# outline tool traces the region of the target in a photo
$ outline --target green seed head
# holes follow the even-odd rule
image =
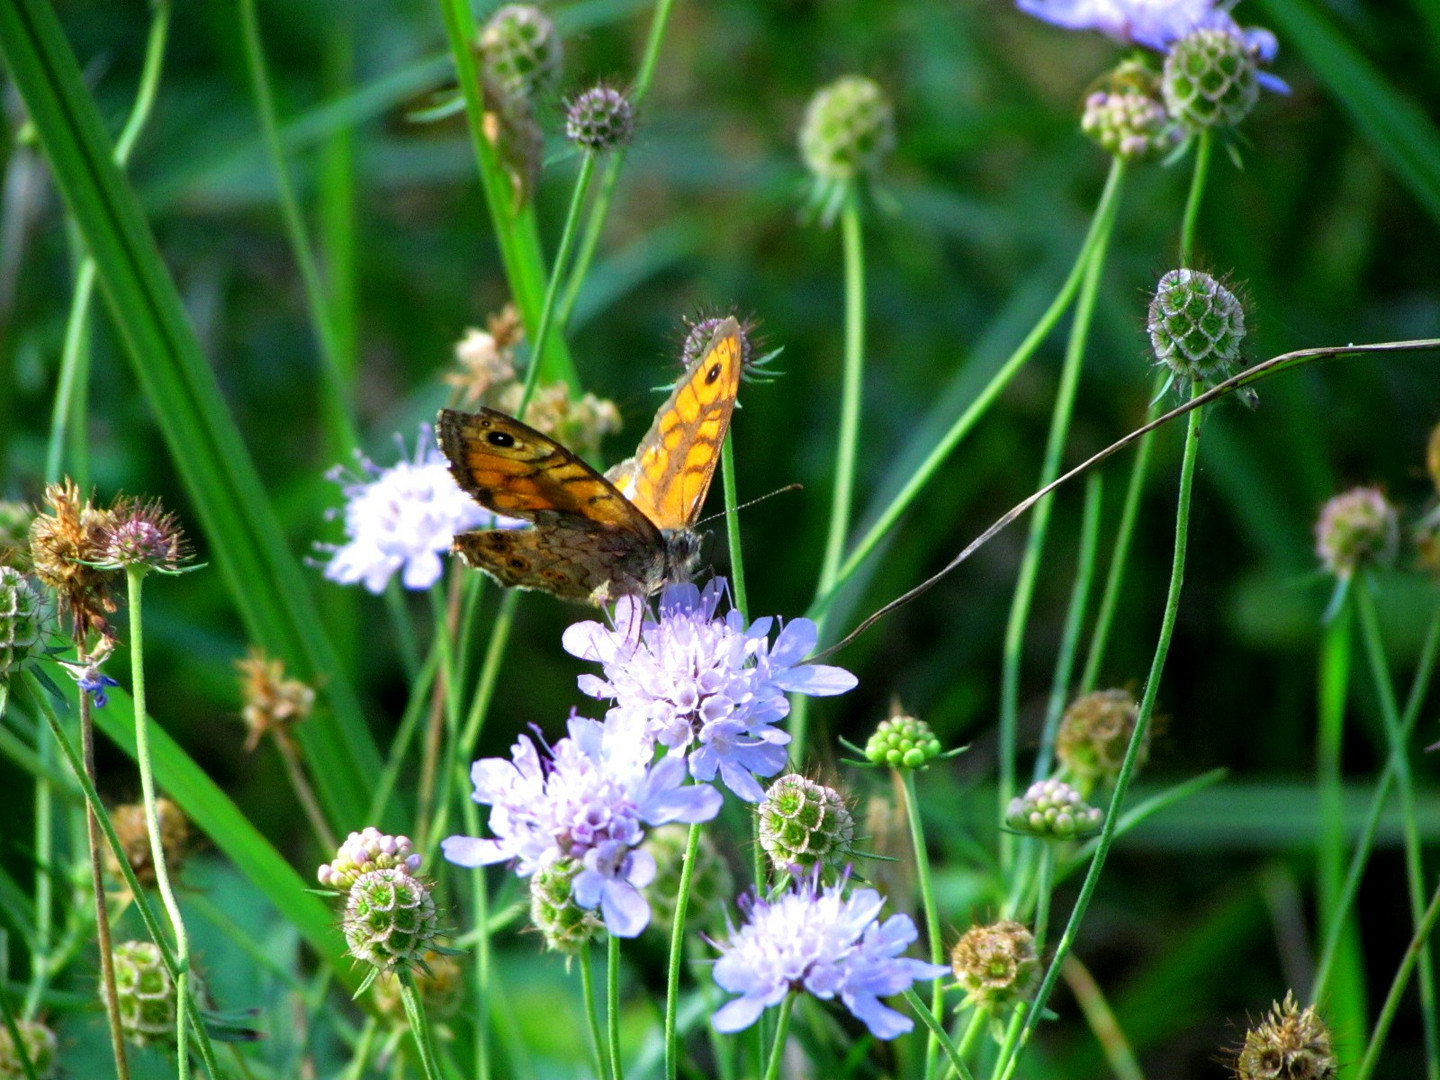
[[[157,1041],[174,1043],[177,997],[176,988],[158,945],[149,941],[128,941],[117,944],[113,950],[116,993],[121,1026],[128,1038],[138,1046]],[[100,984],[102,995],[107,991],[103,979]]]
[[[566,115],[565,128],[566,137],[581,149],[594,154],[627,144],[634,135],[634,116],[632,104],[622,92],[602,84],[585,91],[568,104]]]
[[[58,1042],[55,1034],[46,1024],[17,1017],[15,1022],[23,1048],[37,1080],[49,1080],[56,1075]],[[9,1080],[28,1076],[8,1025],[0,1023],[0,1080]]]
[[[1086,804],[1074,788],[1058,780],[1051,779],[1032,784],[1023,795],[1012,799],[1006,813],[1006,823],[1010,828],[1043,838],[1066,840],[1099,832],[1103,821],[1103,811]]]
[[[41,641],[44,619],[40,593],[30,580],[17,570],[7,566],[0,566],[0,685],[6,683],[11,675],[18,672],[34,654]]]
[[[1161,98],[1159,76],[1145,65],[1128,59],[1099,81],[1085,99],[1081,125],[1082,131],[1110,154],[1128,161],[1145,161],[1161,155],[1173,147],[1179,134],[1169,115]]]
[[[1245,334],[1244,312],[1241,303],[1230,290],[1205,272],[1181,268],[1167,272],[1160,280],[1148,311],[1147,327],[1156,360],[1180,377],[1188,379],[1209,379],[1223,374],[1238,359]]]
[[[890,717],[882,721],[867,742],[865,752],[867,759],[874,763],[887,765],[893,768],[922,769],[942,752],[942,747],[927,723],[912,716],[907,715],[897,709]]]
[[[342,924],[350,955],[387,973],[416,967],[438,935],[438,921],[434,900],[427,886],[401,869],[393,867],[373,870],[358,877],[349,892]]]
[[[771,785],[758,809],[760,842],[776,869],[783,871],[797,866],[803,871],[816,866],[834,868],[846,861],[851,852],[854,833],[854,819],[838,791],[795,774],[786,774]]]
[[[818,91],[807,106],[799,137],[800,153],[807,167],[818,179],[829,181],[847,181],[860,174],[876,171],[896,143],[893,109],[878,84],[865,77],[845,76]]]
[[[536,872],[530,879],[531,921],[544,938],[548,948],[569,955],[575,954],[598,933],[601,925],[593,911],[579,907],[573,899],[573,880],[584,867],[580,861],[565,857]]]
[[[1162,78],[1163,95],[1170,115],[1187,131],[1237,126],[1258,102],[1257,59],[1252,49],[1237,36],[1223,29],[1199,29],[1176,41],[1166,56]]]
[[[528,4],[508,4],[495,11],[480,33],[478,48],[482,73],[486,85],[506,103],[533,102],[554,89],[560,77],[562,65],[561,39],[553,21],[536,7]]]
[[[1004,920],[993,924],[973,927],[966,931],[952,948],[950,959],[951,967],[960,987],[966,991],[966,1004],[993,1011],[1027,998],[1034,988],[1039,974],[1039,961],[1032,933],[1020,923]]]

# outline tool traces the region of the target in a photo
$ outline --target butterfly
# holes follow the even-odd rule
[[[620,595],[651,595],[667,583],[689,580],[700,558],[700,537],[693,529],[709,489],[735,404],[742,367],[742,332],[733,316],[718,325],[699,359],[691,365],[659,411],[633,456],[601,474],[559,443],[513,417],[486,407],[473,414],[442,408],[437,423],[438,441],[458,485],[487,510],[531,522],[530,528],[479,530],[456,535],[451,550],[505,586],[549,592],[561,598],[603,604]]]

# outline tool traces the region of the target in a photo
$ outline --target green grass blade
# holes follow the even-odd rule
[[[23,99],[62,194],[97,265],[100,288],[196,512],[213,559],[223,575],[250,637],[286,662],[301,678],[320,683],[331,705],[298,730],[327,812],[341,827],[354,827],[366,808],[368,779],[379,770],[379,756],[349,685],[332,675],[338,667],[297,561],[287,549],[273,510],[188,320],[133,191],[113,162],[110,142],[53,10],[45,0],[17,0],[0,5],[0,44],[12,81]]]

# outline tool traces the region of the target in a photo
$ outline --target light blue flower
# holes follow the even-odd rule
[[[442,840],[443,855],[451,862],[470,868],[515,859],[518,876],[527,877],[563,857],[580,860],[584,866],[573,882],[573,896],[579,907],[600,909],[608,931],[620,937],[636,937],[648,924],[651,910],[641,890],[655,878],[654,858],[639,849],[646,825],[707,822],[717,814],[723,797],[709,784],[688,784],[684,759],[677,753],[654,760],[652,746],[638,721],[616,713],[602,722],[571,715],[568,735],[543,754],[529,736],[521,735],[513,746],[511,759],[485,758],[473,764],[474,801],[491,806],[488,839],[459,835]]]
[[[883,1004],[880,998],[904,992],[914,981],[937,978],[950,969],[901,955],[919,935],[910,917],[899,913],[882,922],[876,921],[885,900],[872,888],[857,889],[845,897],[846,880],[817,891],[814,876],[796,882],[793,889],[772,902],[750,897],[747,922],[724,943],[716,943],[723,954],[713,967],[713,978],[723,990],[741,995],[721,1007],[711,1019],[716,1031],[731,1033],[750,1027],[766,1008],[779,1004],[790,992],[802,989],[823,1000],[838,997],[877,1039],[888,1040],[913,1029],[913,1021]]]
[[[578,679],[581,692],[616,703],[610,713],[623,713],[638,722],[651,740],[676,750],[689,750],[689,770],[697,780],[710,781],[717,775],[740,798],[759,803],[764,793],[755,776],[770,777],[783,769],[790,736],[774,725],[789,714],[788,692],[827,697],[854,688],[856,677],[839,667],[802,663],[817,644],[815,623],[802,617],[786,623],[772,642],[769,635],[775,620],[765,616],[749,625],[733,607],[722,618],[715,615],[727,588],[723,579],[714,579],[701,590],[691,583],[666,587],[654,616],[644,601],[625,596],[616,603],[613,627],[593,620],[574,624],[565,631],[561,643],[573,656],[601,663],[604,677],[585,674]]]

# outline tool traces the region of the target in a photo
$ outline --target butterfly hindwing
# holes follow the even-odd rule
[[[549,592],[563,599],[586,601],[600,588],[614,580],[627,550],[623,544],[605,544],[595,530],[556,526],[549,528],[537,528],[473,531],[455,536],[453,548],[470,565],[488,573],[504,586]]]

